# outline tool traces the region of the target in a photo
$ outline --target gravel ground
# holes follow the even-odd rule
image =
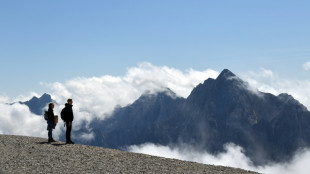
[[[113,174],[118,173],[193,173],[219,174],[223,174],[227,173],[232,174],[250,174],[255,172],[246,171],[244,170],[220,166],[207,165],[196,163],[158,157],[109,149],[98,147],[79,145],[67,145],[63,142],[47,143],[47,139],[30,137],[6,135],[0,135],[0,173],[67,173],[109,173]]]

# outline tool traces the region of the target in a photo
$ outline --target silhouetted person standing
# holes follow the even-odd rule
[[[74,117],[72,107],[74,106],[72,105],[73,103],[72,99],[68,99],[66,105],[65,103],[65,107],[62,111],[62,119],[64,120],[66,127],[66,144],[74,144],[74,142],[72,142],[71,137],[72,124]]]
[[[47,114],[48,116],[47,122],[48,126],[47,125],[48,135],[48,142],[55,142],[55,141],[52,136],[52,132],[54,128],[55,129],[54,115],[53,108],[54,110],[54,105],[53,103],[49,103],[48,108]]]

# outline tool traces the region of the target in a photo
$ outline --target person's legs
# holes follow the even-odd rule
[[[67,144],[69,142],[71,142],[71,137],[72,123],[68,122],[66,122],[66,128],[67,126],[66,133],[66,140]]]
[[[50,143],[50,140],[53,140],[52,133],[54,123],[52,121],[48,120],[47,124],[48,122],[48,129],[47,127],[48,131],[48,137]]]

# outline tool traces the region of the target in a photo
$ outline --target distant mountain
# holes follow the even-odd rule
[[[288,160],[298,148],[309,147],[310,143],[310,113],[305,106],[301,104],[291,96],[287,94],[281,94],[277,96],[251,89],[249,85],[230,71],[226,69],[215,79],[208,79],[203,83],[195,87],[187,99],[177,97],[173,92],[169,90],[155,94],[145,94],[132,104],[122,108],[116,108],[112,116],[105,120],[95,120],[90,123],[95,138],[91,141],[81,143],[120,149],[122,149],[127,146],[140,144],[148,142],[164,145],[171,145],[180,143],[186,143],[195,147],[199,150],[206,150],[212,153],[223,152],[223,144],[231,142],[243,147],[247,156],[250,157],[255,164],[263,164],[269,161],[274,161],[276,162]]]
[[[181,143],[185,143],[193,146],[198,150],[205,150],[215,154],[223,151],[223,145],[226,143],[234,143],[244,148],[246,155],[256,164],[264,164],[268,162],[280,162],[285,161],[291,158],[296,150],[305,147],[310,147],[310,113],[305,106],[300,103],[291,96],[287,94],[281,94],[277,96],[268,93],[264,93],[250,87],[247,82],[242,80],[230,71],[226,69],[215,79],[208,79],[194,88],[190,95],[186,99],[178,97],[169,88],[165,91],[154,94],[146,93],[133,103],[123,108],[119,107],[115,109],[114,113],[106,120],[100,120],[96,119],[89,123],[83,123],[80,130],[72,133],[78,136],[84,133],[89,133],[88,126],[94,134],[94,139],[90,140],[76,139],[77,143],[120,149],[124,149],[131,145],[143,144],[148,142],[158,144],[172,146]],[[42,116],[42,109],[46,107],[52,100],[50,95],[46,94],[39,98],[34,97],[30,100],[26,102],[20,102],[29,106],[31,112]],[[63,133],[59,138],[64,140]]]
[[[34,97],[28,101],[24,102],[20,102],[18,103],[24,104],[28,106],[31,112],[37,115],[42,115],[43,113],[44,108],[47,108],[47,105],[52,102],[53,102],[53,101],[50,95],[45,93],[39,98],[35,97]]]

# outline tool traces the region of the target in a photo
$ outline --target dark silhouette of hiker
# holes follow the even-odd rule
[[[52,134],[53,129],[55,129],[54,115],[53,108],[54,110],[54,105],[53,103],[49,103],[48,108],[47,114],[48,116],[47,122],[48,126],[47,125],[48,135],[48,142],[57,142],[53,139]]]
[[[73,144],[75,143],[71,140],[71,136],[72,124],[74,117],[72,107],[74,106],[72,105],[73,103],[72,99],[68,99],[66,105],[65,103],[65,108],[62,110],[61,117],[64,121],[66,126],[66,144]]]

